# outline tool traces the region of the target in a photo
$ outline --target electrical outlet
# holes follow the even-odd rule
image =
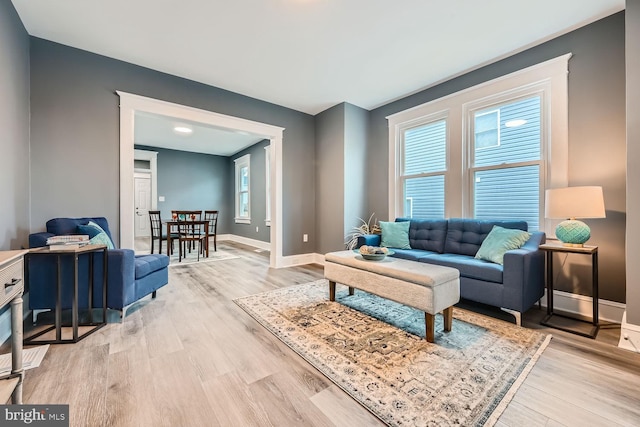
[[[159,197],[158,196],[159,202],[165,202],[165,196],[160,196]]]
[[[308,234],[303,234],[303,242],[308,242]]]
[[[256,232],[259,232],[259,228],[260,227],[256,226]]]

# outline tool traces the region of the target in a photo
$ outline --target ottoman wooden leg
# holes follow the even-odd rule
[[[435,316],[431,314],[425,312],[425,329],[426,331],[425,336],[427,341],[431,343],[435,342],[434,341],[434,332]]]
[[[349,290],[349,294],[350,296],[354,295],[354,289],[353,287],[349,287],[348,290]]]
[[[330,301],[335,301],[336,282],[333,281],[329,281],[329,297]]]
[[[452,322],[453,306],[452,306],[443,310],[444,323],[444,331],[447,332],[451,331],[452,327]]]

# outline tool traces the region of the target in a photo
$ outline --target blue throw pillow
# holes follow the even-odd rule
[[[394,222],[378,221],[381,229],[381,246],[386,247],[404,249],[410,249],[409,234],[410,221]]]
[[[92,221],[88,221],[90,222],[86,225],[80,225],[76,228],[80,234],[84,234],[88,235],[90,239],[89,242],[91,244],[103,244],[107,246],[107,249],[115,249],[115,246],[112,241],[107,234],[99,225]]]
[[[497,226],[494,226],[483,242],[474,258],[493,262],[502,265],[505,252],[509,250],[517,249],[523,246],[530,238],[531,234],[525,231],[514,229],[509,229]]]

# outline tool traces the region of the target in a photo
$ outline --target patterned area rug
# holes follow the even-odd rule
[[[452,332],[442,332],[442,315],[436,316],[436,342],[432,344],[424,341],[424,312],[357,290],[354,296],[348,296],[347,288],[337,285],[336,302],[328,302],[328,281],[318,281],[236,299],[236,303],[271,332],[384,422],[394,426],[490,426],[494,424],[548,343],[551,336],[472,312],[455,308]]]
[[[170,267],[177,267],[197,263],[201,263],[240,258],[232,253],[221,249],[220,248],[216,251],[213,250],[213,246],[211,246],[209,257],[205,257],[201,253],[198,261],[198,256],[197,249],[191,251],[191,253],[187,252],[182,258],[181,262],[178,261],[177,247],[174,254],[170,256]]]

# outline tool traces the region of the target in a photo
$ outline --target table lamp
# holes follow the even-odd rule
[[[562,241],[564,246],[581,247],[590,237],[590,228],[583,222],[575,218],[606,218],[602,187],[598,186],[581,186],[545,190],[545,217],[553,219],[566,219],[557,225],[555,232],[557,238]]]

